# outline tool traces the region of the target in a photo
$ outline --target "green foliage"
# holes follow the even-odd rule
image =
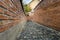
[[[31,11],[31,9],[28,5],[24,5],[24,9],[25,13],[27,13]]]

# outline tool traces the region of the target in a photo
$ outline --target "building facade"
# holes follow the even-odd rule
[[[28,4],[32,10],[33,9],[34,9],[41,0],[33,0]]]

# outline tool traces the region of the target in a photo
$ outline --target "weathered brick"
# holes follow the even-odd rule
[[[11,27],[17,24],[22,21],[22,19],[26,16],[22,13],[25,13],[23,11],[19,0],[12,0],[14,1],[10,0],[1,0],[0,3],[0,22],[3,24],[0,24],[1,28],[0,29],[1,31],[0,32],[5,31]],[[19,20],[19,21],[18,22],[18,20]]]
[[[33,21],[34,21],[47,26],[53,28],[57,30],[60,30],[60,20],[59,22],[60,18],[60,0],[43,0],[42,2],[38,4],[36,8],[34,9],[35,11],[34,10],[34,15],[31,17]]]

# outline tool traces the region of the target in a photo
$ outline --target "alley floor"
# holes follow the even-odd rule
[[[60,32],[57,31],[53,29],[47,27],[34,22],[30,21],[29,20],[26,24],[24,29],[23,29],[19,38],[16,39],[19,40],[60,40]]]

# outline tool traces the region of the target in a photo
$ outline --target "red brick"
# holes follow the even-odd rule
[[[44,1],[42,1],[36,8],[34,14],[31,18],[32,20],[39,23],[47,26],[53,28],[57,30],[60,30],[60,1],[59,0],[55,1],[56,0],[50,0],[50,3],[49,0],[48,1],[46,0]],[[45,3],[44,5],[42,4]]]

